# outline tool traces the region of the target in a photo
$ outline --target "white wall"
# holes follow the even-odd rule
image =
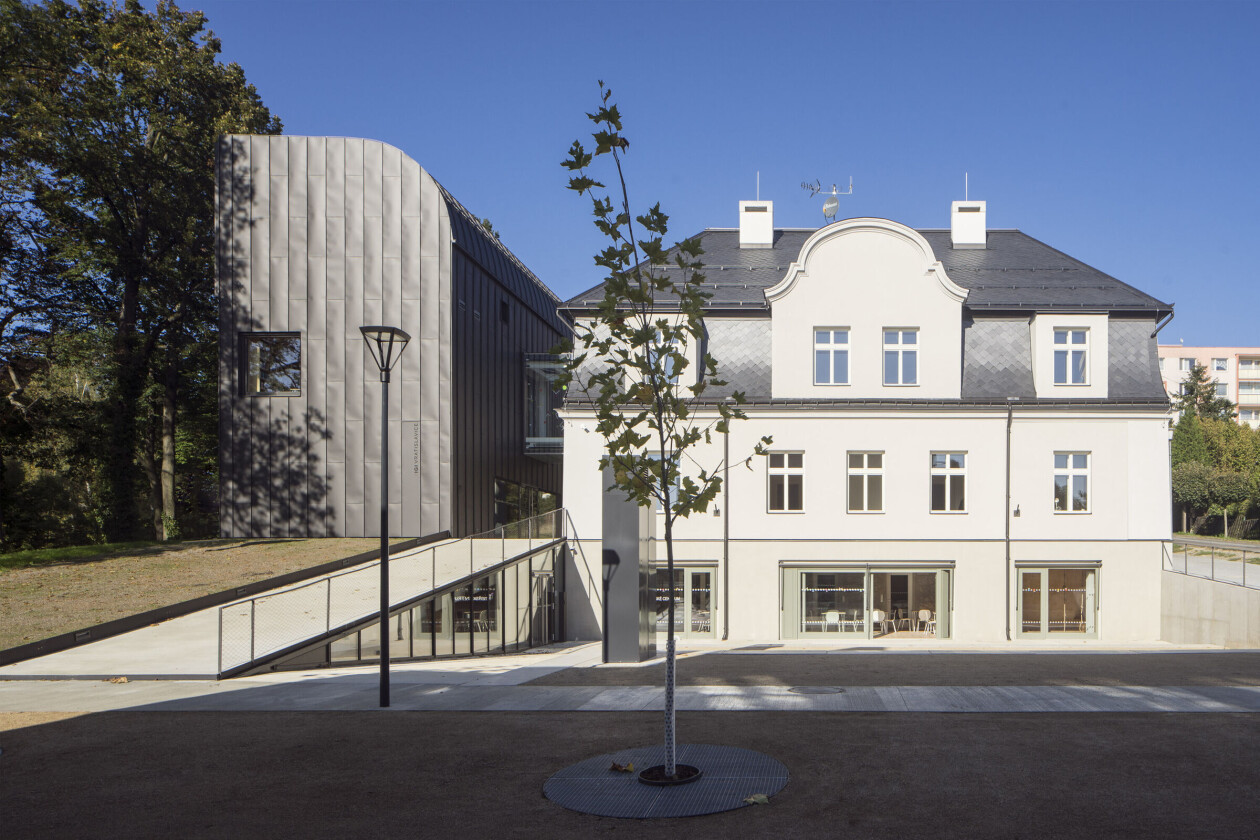
[[[957,641],[1003,642],[1006,628],[1005,516],[1006,411],[796,411],[748,407],[749,418],[732,426],[729,498],[717,497],[721,515],[699,514],[677,524],[677,559],[720,560],[723,523],[730,517],[731,638],[779,639],[780,561],[811,560],[846,562],[942,561],[955,563],[953,637]],[[1167,429],[1162,414],[1016,409],[1012,429],[1012,508],[1020,506],[1020,517],[1011,519],[1012,560],[1099,560],[1099,640],[1106,642],[1158,640],[1160,541],[1169,537]],[[598,538],[602,497],[597,463],[603,445],[591,422],[572,410],[566,416],[565,498],[580,538]],[[766,510],[766,459],[754,457],[749,470],[741,462],[765,433],[774,437],[771,449],[805,452],[804,513],[772,513]],[[1053,455],[1055,451],[1091,451],[1091,512],[1084,514],[1055,514],[1053,507]],[[848,514],[846,456],[849,451],[884,451],[884,513]],[[967,452],[967,513],[930,512],[930,452]],[[721,462],[722,440],[718,435],[711,445],[695,450],[697,461],[711,469]]]
[[[1034,387],[1038,398],[1074,399],[1090,398],[1103,399],[1108,398],[1108,316],[1104,314],[1076,314],[1052,313],[1035,315],[1032,322],[1032,347],[1034,363]],[[1087,373],[1088,383],[1083,385],[1056,385],[1054,379],[1054,329],[1083,329],[1088,331]],[[1058,347],[1070,351],[1075,347],[1069,343]]]
[[[773,394],[774,398],[959,398],[961,389],[962,305],[966,292],[949,281],[927,242],[913,230],[884,219],[854,219],[824,227],[808,239],[784,280],[766,293],[774,324],[772,334]],[[843,386],[813,384],[814,358],[813,331],[817,326],[850,329],[850,385]],[[914,386],[884,386],[883,381],[883,328],[918,328],[918,384]]]

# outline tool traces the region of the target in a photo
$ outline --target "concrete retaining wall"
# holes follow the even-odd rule
[[[1232,648],[1260,648],[1260,590],[1164,571],[1162,585],[1162,640],[1179,644],[1212,644]]]

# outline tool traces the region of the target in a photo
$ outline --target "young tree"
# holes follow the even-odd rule
[[[1233,420],[1236,414],[1234,405],[1227,399],[1216,396],[1216,382],[1211,379],[1205,366],[1195,364],[1189,376],[1181,384],[1181,394],[1173,400],[1174,409],[1183,414],[1189,412],[1201,418],[1212,418],[1224,420]]]
[[[599,108],[587,117],[596,125],[592,152],[575,140],[563,165],[571,173],[568,188],[592,200],[596,228],[611,241],[594,259],[608,273],[594,322],[575,324],[575,340],[564,349],[570,354],[561,382],[571,401],[588,401],[606,446],[599,469],[612,468],[615,487],[643,506],[659,505],[663,513],[669,587],[666,657],[665,776],[677,780],[674,704],[676,641],[674,633],[674,529],[678,519],[706,510],[721,490],[723,463],[707,469],[696,461],[696,450],[727,431],[732,421],[743,418],[744,395],[736,390],[731,401],[703,400],[707,388],[728,384],[718,378],[716,360],[706,352],[699,361],[699,370],[688,373],[691,361],[687,350],[702,347],[704,303],[711,295],[703,291],[699,241],[683,240],[667,251],[663,244],[668,218],[657,203],[641,215],[632,215],[622,162],[628,148],[619,111],[601,80]],[[610,191],[586,173],[595,158],[609,157],[617,179]],[[755,446],[755,454],[764,454],[769,437]]]
[[[173,475],[175,423],[182,348],[191,324],[214,316],[213,261],[214,140],[228,132],[277,133],[281,125],[265,108],[238,65],[218,63],[219,44],[200,12],[183,12],[168,0],[159,0],[150,13],[134,0],[120,6],[100,0],[81,0],[77,7],[60,0],[28,5],[18,0],[0,1],[0,152],[25,179],[5,186],[33,220],[26,240],[53,269],[45,280],[57,290],[60,310],[108,336],[112,346],[107,372],[107,445],[102,453],[108,485],[107,533],[113,541],[134,536],[139,519],[137,456],[142,440],[142,398],[151,380],[163,387],[163,475]],[[26,315],[31,321],[50,316],[46,310]],[[167,496],[174,481],[161,481]]]

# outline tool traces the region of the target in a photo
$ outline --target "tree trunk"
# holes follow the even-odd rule
[[[175,504],[175,440],[177,409],[179,347],[174,341],[169,354],[166,368],[163,395],[161,438],[161,491],[160,539],[167,541],[175,538],[176,509]]]
[[[672,540],[672,517],[667,504],[665,519],[665,537],[667,552],[667,578],[669,582],[668,605],[665,708],[665,774],[669,779],[677,776],[676,759],[675,703],[675,670],[676,660],[675,611],[674,554]]]
[[[138,439],[137,421],[144,377],[144,364],[136,345],[135,325],[138,317],[139,295],[139,280],[125,277],[122,303],[120,309],[114,346],[115,390],[107,418],[108,442],[105,449],[106,499],[106,514],[105,531],[109,542],[127,541],[136,538],[138,522],[136,455]]]

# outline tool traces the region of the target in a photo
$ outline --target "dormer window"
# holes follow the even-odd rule
[[[1054,352],[1054,385],[1088,385],[1088,329],[1074,329],[1055,329],[1053,334]]]

